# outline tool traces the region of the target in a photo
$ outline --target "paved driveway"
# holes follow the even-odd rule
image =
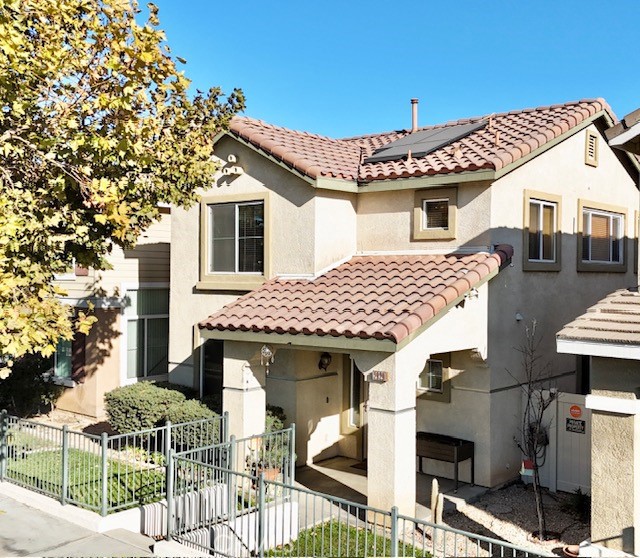
[[[0,556],[5,557],[36,556],[67,556],[71,557],[92,556],[153,556],[150,550],[153,540],[145,536],[120,529],[99,534],[66,521],[61,517],[53,516],[17,502],[6,496],[0,495]]]

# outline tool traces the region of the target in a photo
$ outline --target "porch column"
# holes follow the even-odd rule
[[[365,371],[365,380],[369,381],[368,421],[367,432],[368,502],[370,506],[384,510],[389,510],[396,505],[400,513],[410,516],[415,516],[416,490],[415,456],[416,452],[415,433],[416,429],[415,382],[408,382],[397,366],[395,355],[389,355],[383,361],[373,355],[360,355],[355,358],[359,368]]]
[[[265,385],[265,371],[260,362],[260,345],[251,343],[233,342],[226,341],[224,345],[223,388],[223,410],[229,412],[229,433],[239,439],[254,435],[263,433],[265,426],[265,410],[266,406]]]

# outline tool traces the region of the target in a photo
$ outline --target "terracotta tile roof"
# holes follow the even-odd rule
[[[244,331],[311,336],[311,335],[369,339],[386,339],[398,343],[432,318],[453,301],[468,291],[509,260],[514,253],[510,245],[499,245],[493,253],[482,252],[471,254],[376,256],[357,256],[313,280],[296,280],[274,279],[226,306],[199,324],[202,329],[217,330]]]
[[[640,294],[637,288],[632,289],[621,289],[610,294],[590,308],[586,313],[564,327],[557,335],[557,339],[576,341],[640,345]]]
[[[526,109],[460,120],[419,129],[428,130],[490,119],[489,124],[465,137],[420,158],[377,163],[363,163],[364,159],[379,147],[409,134],[409,129],[364,136],[336,139],[280,127],[247,117],[235,117],[230,124],[230,133],[244,140],[311,178],[325,177],[364,182],[387,179],[475,171],[482,169],[499,170],[523,157],[604,109],[614,121],[615,116],[604,99],[591,99],[543,107]]]

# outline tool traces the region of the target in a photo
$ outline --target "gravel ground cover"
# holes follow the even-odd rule
[[[581,518],[575,509],[576,495],[559,492],[555,494],[543,489],[543,498],[546,514],[547,530],[558,533],[557,539],[540,543],[532,539],[531,533],[537,529],[538,525],[535,509],[535,501],[532,487],[520,483],[516,483],[505,488],[487,493],[474,503],[465,505],[456,511],[445,512],[443,520],[449,526],[481,535],[507,541],[518,546],[538,549],[562,555],[562,546],[575,545],[590,537],[588,520]]]

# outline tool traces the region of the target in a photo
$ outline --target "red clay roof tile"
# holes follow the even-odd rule
[[[467,292],[513,256],[513,248],[508,245],[499,245],[493,253],[482,252],[471,254],[379,256],[356,256],[345,263],[312,280],[273,279],[257,289],[239,298],[199,324],[201,329],[286,333],[305,336],[312,335],[370,339],[386,339],[398,343],[440,312],[449,304]]]
[[[580,101],[466,119],[425,127],[420,130],[436,129],[485,119],[490,122],[484,127],[423,157],[385,162],[367,163],[362,162],[379,147],[410,134],[408,129],[364,136],[336,139],[280,127],[247,117],[236,117],[231,121],[230,134],[250,143],[313,179],[321,177],[338,178],[364,183],[376,180],[474,171],[484,169],[499,170],[532,152],[600,111],[606,111],[614,121],[616,117],[604,99],[589,99]]]

